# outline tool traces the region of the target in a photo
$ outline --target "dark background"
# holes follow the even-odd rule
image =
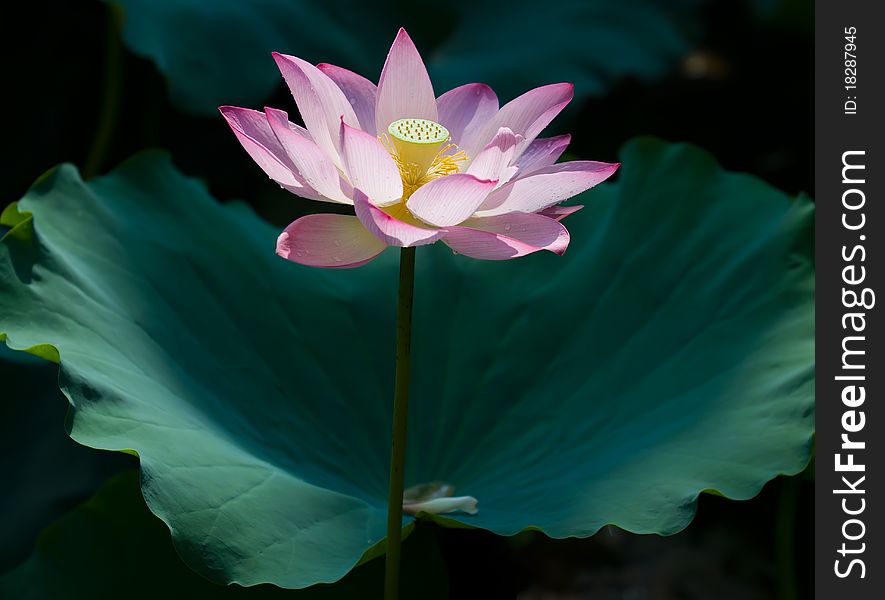
[[[15,18],[5,15],[4,69],[6,149],[0,167],[0,205],[17,200],[40,174],[59,162],[75,162],[87,176],[102,173],[137,151],[151,147],[169,148],[179,169],[205,180],[216,197],[245,199],[270,221],[284,226],[309,206],[274,187],[246,156],[221,119],[189,116],[168,101],[166,82],[153,63],[132,54],[120,43],[117,27],[106,4],[86,1],[19,4]],[[673,537],[635,536],[609,527],[590,539],[555,541],[531,532],[508,539],[481,532],[432,527],[448,567],[452,597],[643,599],[791,599],[812,597],[813,480],[808,469],[800,476],[772,480],[755,499],[741,503],[703,494],[696,518],[687,530]],[[664,78],[652,82],[621,78],[608,93],[573,103],[558,121],[556,129],[573,133],[572,155],[606,161],[615,161],[620,144],[636,134],[650,134],[674,141],[688,141],[708,149],[728,169],[753,173],[791,194],[813,190],[813,14],[810,2],[787,0],[783,2],[720,1],[707,3],[700,13],[701,28],[690,49]],[[3,498],[0,572],[26,558],[38,531],[87,497],[107,474],[134,464],[132,459],[85,450],[64,437],[63,422],[66,402],[56,389],[54,366],[10,367],[5,353],[0,359],[3,370],[3,469],[12,476],[12,493]],[[267,104],[286,108],[294,115],[294,103],[282,84]],[[33,520],[18,518],[17,507],[36,504],[47,505]],[[112,91],[105,83],[109,69],[122,74],[121,85]],[[60,485],[58,459],[77,466]]]

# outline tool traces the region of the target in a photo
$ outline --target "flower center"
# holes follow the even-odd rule
[[[407,199],[421,186],[435,179],[458,172],[460,168],[460,164],[468,159],[467,155],[454,144],[449,143],[450,137],[448,130],[440,124],[430,120],[409,118],[397,120],[390,124],[387,132],[380,137],[397,166],[403,182],[403,200]]]

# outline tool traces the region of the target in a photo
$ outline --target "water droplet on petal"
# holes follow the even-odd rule
[[[510,231],[512,227],[510,223],[504,225],[504,230],[508,232]]]

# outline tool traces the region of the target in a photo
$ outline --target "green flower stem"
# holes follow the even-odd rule
[[[409,385],[410,381],[410,357],[412,310],[415,262],[415,248],[401,248],[397,320],[396,363],[390,479],[388,497],[387,544],[385,578],[385,600],[396,600],[398,596],[402,525],[402,504],[404,488],[404,474],[407,434]]]
[[[107,154],[118,118],[122,92],[123,68],[123,52],[120,39],[123,17],[122,8],[109,4],[106,24],[104,89],[96,132],[83,166],[82,173],[85,179],[90,179],[99,173]]]

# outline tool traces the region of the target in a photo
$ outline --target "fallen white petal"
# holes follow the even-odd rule
[[[477,505],[477,499],[471,496],[462,496],[460,497],[448,497],[432,499],[424,502],[412,503],[404,503],[403,508],[404,512],[411,515],[415,515],[420,512],[424,512],[432,514],[442,514],[460,511],[470,514],[475,514],[478,512]]]

